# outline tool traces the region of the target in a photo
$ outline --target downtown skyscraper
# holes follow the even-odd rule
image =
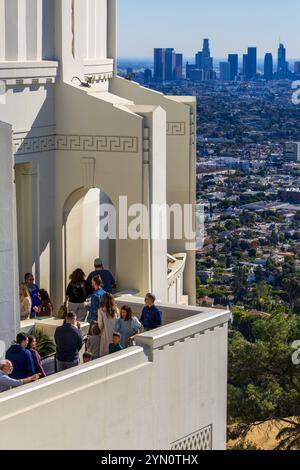
[[[249,47],[248,49],[248,53],[243,56],[243,75],[245,76],[246,80],[250,80],[254,78],[256,76],[257,72],[257,48],[255,47]]]
[[[274,77],[273,61],[273,57],[272,53],[268,53],[265,55],[264,64],[264,78],[267,80],[272,80]]]
[[[180,80],[182,79],[183,59],[183,55],[175,52],[174,48],[155,48],[154,51],[154,81],[160,83],[167,81]]]
[[[166,71],[166,58],[165,49],[161,48],[155,48],[154,51],[154,80],[155,82],[159,82],[161,83],[165,81]]]
[[[187,75],[186,73],[188,79],[196,79],[200,81],[207,81],[214,80],[216,76],[213,67],[213,59],[211,56],[209,40],[207,37],[203,41],[203,46],[202,50],[197,52],[195,56],[195,64],[187,64]]]
[[[238,63],[239,59],[238,54],[229,54],[228,57],[228,61],[230,65],[230,80],[233,81],[238,77]]]
[[[286,58],[286,49],[283,44],[280,44],[278,50],[278,60],[277,73],[277,77],[280,79],[284,79],[288,77],[289,67]]]

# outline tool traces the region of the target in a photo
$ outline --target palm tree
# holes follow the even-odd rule
[[[283,286],[287,292],[289,298],[290,306],[291,310],[294,311],[296,302],[300,297],[300,283],[299,279],[291,278],[286,280],[283,284]]]
[[[293,420],[283,420],[287,425],[278,433],[277,438],[280,442],[274,450],[286,450],[290,451],[295,450],[300,450],[300,417],[298,417]]]

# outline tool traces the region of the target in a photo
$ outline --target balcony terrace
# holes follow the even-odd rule
[[[136,346],[77,368],[51,376],[36,383],[1,394],[0,401],[0,427],[1,437],[0,449],[121,449],[223,449],[226,441],[226,398],[227,376],[227,327],[229,312],[225,310],[166,305],[161,304],[165,325],[154,331],[142,334],[136,338]],[[143,304],[142,299],[125,295],[117,299],[119,306],[129,303],[137,314],[141,311]],[[38,423],[39,433],[31,433],[32,423]],[[84,432],[78,433],[78,425],[82,429],[93,429],[93,433]]]

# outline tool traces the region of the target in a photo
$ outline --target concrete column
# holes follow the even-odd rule
[[[5,59],[8,61],[18,61],[18,43],[19,45],[18,37],[19,33],[18,28],[18,10],[19,0],[5,0],[5,24],[10,26],[9,28],[5,28]]]
[[[99,248],[100,256],[103,262],[104,267],[108,269],[115,275],[117,274],[116,271],[116,240],[112,240],[108,238],[108,239],[104,240],[100,239],[99,242]],[[110,199],[105,192],[101,191],[100,194],[100,208],[102,204],[108,205],[113,205]],[[109,223],[112,223],[111,219]]]
[[[1,161],[0,184],[0,284],[0,358],[4,356],[5,351],[15,337],[20,321],[20,316],[18,299],[17,260],[15,205],[15,198],[13,185],[12,138],[12,131],[11,126],[0,122],[0,149]]]
[[[16,172],[16,180],[17,212],[18,238],[19,264],[20,282],[23,282],[23,277],[26,272],[32,271],[33,267],[32,238],[32,206],[31,169],[31,164],[19,164],[15,166]]]
[[[117,55],[117,7],[116,0],[107,0],[108,4],[107,9],[107,26],[108,24],[107,31],[107,57],[115,60],[114,69],[114,75],[118,74],[117,73],[117,65],[116,61]]]
[[[28,3],[23,0],[18,0],[18,61],[26,61],[27,59],[27,32],[26,28],[27,18],[27,14],[26,10],[27,4]]]
[[[29,164],[20,164],[16,165],[16,189],[17,205],[18,209],[17,213],[18,233],[19,259],[19,265],[20,281],[23,282],[23,277],[26,272],[32,271],[36,278],[38,284],[40,280],[40,261],[39,238],[39,204],[38,173],[36,165]]]
[[[88,59],[92,59],[96,58],[96,0],[88,0],[86,1],[87,15],[87,43]]]

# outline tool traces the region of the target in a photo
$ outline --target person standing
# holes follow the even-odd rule
[[[39,306],[34,308],[37,317],[52,317],[53,315],[53,305],[50,299],[48,292],[44,289],[40,289],[39,292],[38,297],[40,302]]]
[[[162,313],[155,304],[157,298],[153,294],[149,293],[145,297],[145,306],[143,309],[141,317],[141,323],[145,331],[149,331],[158,328],[162,326]]]
[[[32,306],[30,318],[35,318],[36,315],[35,310],[36,307],[39,307],[40,303],[39,297],[38,296],[39,292],[39,288],[34,282],[34,277],[32,273],[26,273],[25,276],[25,283],[29,291],[31,298],[32,302]]]
[[[94,360],[95,359],[99,359],[100,355],[100,335],[101,333],[99,328],[98,323],[94,323],[91,330],[92,331],[92,335],[88,337],[87,344],[86,346],[88,351],[92,354]]]
[[[31,377],[30,377],[23,379],[14,379],[10,377],[13,373],[13,364],[8,360],[3,360],[1,361],[0,362],[0,393],[5,392],[11,389],[16,388],[21,386],[38,380],[40,375],[36,374]]]
[[[139,334],[142,327],[142,325],[138,319],[133,316],[133,312],[130,306],[123,306],[120,312],[120,318],[117,319],[115,327],[115,332],[120,333],[121,337],[121,345],[123,349],[129,347],[137,334]]]
[[[110,294],[106,293],[103,297],[100,307],[98,318],[98,323],[101,337],[100,342],[100,358],[109,354],[109,346],[113,341],[113,335],[116,323],[119,313],[114,297]]]
[[[58,372],[59,372],[75,367],[79,365],[79,353],[83,346],[83,338],[81,330],[76,327],[77,321],[77,317],[75,313],[72,312],[67,314],[66,320],[64,325],[56,329],[55,336],[55,341],[57,348],[57,368]]]
[[[101,277],[98,275],[93,278],[92,283],[93,293],[91,297],[91,304],[87,320],[90,324],[92,328],[93,322],[97,322],[98,316],[98,311],[100,307],[101,302],[104,295],[106,293],[102,287],[102,281]]]
[[[70,276],[70,282],[68,286],[66,291],[66,295],[68,299],[68,311],[75,313],[79,322],[85,322],[87,315],[87,311],[86,302],[88,298],[93,292],[91,285],[86,281],[84,272],[80,269],[76,269]]]
[[[33,359],[35,367],[35,371],[44,379],[47,375],[43,367],[40,355],[36,349],[36,339],[34,336],[30,335],[28,337],[28,342],[27,349],[31,352]]]
[[[24,333],[18,333],[16,340],[16,344],[14,344],[7,350],[6,355],[6,359],[12,363],[13,367],[13,371],[10,377],[17,380],[22,380],[35,375],[35,368],[33,358],[31,352],[27,349],[28,341],[28,336]]]
[[[30,317],[32,309],[32,302],[30,294],[27,286],[25,283],[21,284],[19,289],[20,307],[20,317],[21,321],[28,320]]]
[[[113,289],[116,289],[116,282],[111,272],[103,267],[103,263],[101,259],[99,258],[98,258],[94,261],[94,265],[95,269],[88,277],[87,282],[91,285],[92,281],[95,276],[100,276],[102,280],[102,286],[105,292],[112,294],[113,293]]]
[[[123,348],[120,343],[121,343],[121,337],[120,333],[116,332],[113,333],[113,338],[112,342],[109,346],[109,354],[113,354],[117,352],[119,352],[123,350]]]

